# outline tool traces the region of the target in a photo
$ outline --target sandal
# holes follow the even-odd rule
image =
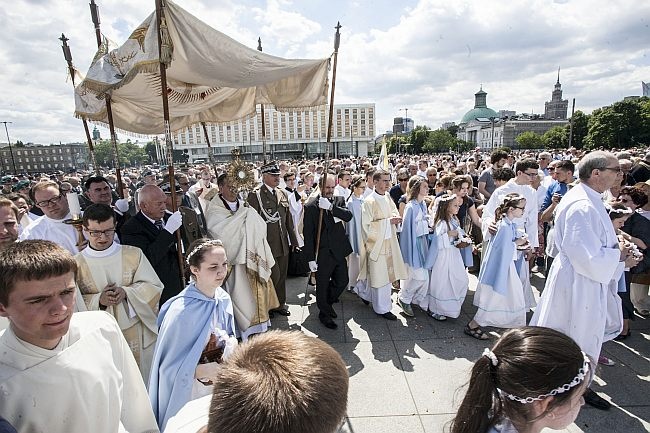
[[[489,339],[489,336],[482,330],[480,326],[478,326],[474,328],[470,328],[469,324],[467,324],[464,329],[464,333],[467,335],[479,340],[485,340]]]

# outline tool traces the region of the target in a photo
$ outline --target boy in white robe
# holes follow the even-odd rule
[[[538,163],[533,159],[523,159],[516,162],[515,169],[516,177],[495,190],[483,210],[482,218],[483,236],[486,240],[496,233],[496,227],[494,215],[496,208],[500,205],[507,194],[516,193],[526,198],[526,205],[522,217],[514,220],[520,233],[525,233],[532,249],[539,248],[538,227],[538,208],[536,191],[532,188],[532,184],[538,175]],[[517,251],[518,256],[516,269],[521,281],[524,293],[525,305],[528,310],[536,305],[531,285],[528,260],[532,257],[532,251]]]
[[[145,387],[130,350],[115,320],[104,312],[84,312],[72,314],[76,294],[75,281],[76,263],[71,254],[52,242],[41,240],[29,240],[12,246],[0,253],[0,315],[9,319],[11,326],[0,334],[0,405],[2,416],[16,428],[19,433],[43,432],[58,433],[83,432],[103,433],[128,432],[158,432]]]
[[[158,330],[156,322],[158,311],[158,303],[163,289],[163,285],[147,258],[139,248],[113,242],[116,225],[113,208],[103,204],[93,204],[86,209],[83,217],[84,233],[90,245],[75,257],[78,268],[76,280],[88,310],[104,310],[113,316],[117,321],[141,371],[144,380],[148,380]]]

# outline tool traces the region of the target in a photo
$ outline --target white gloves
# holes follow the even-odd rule
[[[308,263],[310,271],[313,272],[317,272],[318,266],[316,262],[314,261],[309,261]]]
[[[164,228],[166,230],[170,233],[172,234],[181,227],[182,223],[182,214],[178,210],[172,214],[167,221]]]
[[[123,213],[127,212],[129,208],[129,203],[128,199],[124,198],[125,199],[120,199],[116,200],[115,204],[115,208],[119,211]]]
[[[326,210],[331,210],[333,206],[333,205],[328,199],[321,197],[319,199],[319,208]]]

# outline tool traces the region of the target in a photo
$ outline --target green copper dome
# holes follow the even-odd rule
[[[475,95],[475,107],[464,115],[460,123],[466,123],[480,117],[485,118],[498,117],[498,114],[492,109],[487,107],[486,100],[487,93],[483,91],[481,86],[481,89]]]

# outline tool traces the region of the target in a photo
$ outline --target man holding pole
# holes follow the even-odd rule
[[[305,248],[304,252],[311,271],[316,273],[316,298],[319,311],[319,319],[328,329],[337,329],[337,324],[332,320],[338,316],[332,306],[337,300],[348,284],[347,256],[353,251],[346,233],[343,222],[349,222],[352,218],[352,212],[345,207],[345,199],[341,196],[334,196],[335,180],[334,174],[329,174],[320,178],[319,185],[321,194],[311,198],[305,206],[304,225]]]

